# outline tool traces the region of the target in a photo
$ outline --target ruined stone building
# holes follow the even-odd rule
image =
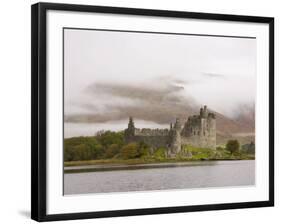
[[[200,109],[200,114],[191,116],[186,120],[182,126],[181,121],[177,118],[175,124],[171,123],[169,129],[149,129],[145,128],[141,129],[135,127],[134,122],[132,117],[129,118],[128,128],[125,131],[125,140],[127,143],[132,142],[143,142],[155,148],[162,147],[168,148],[171,154],[176,154],[181,151],[182,145],[191,145],[197,147],[203,148],[207,148],[216,149],[216,121],[215,114],[208,112],[207,107],[203,106],[205,107]]]

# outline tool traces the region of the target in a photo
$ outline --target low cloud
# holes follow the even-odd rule
[[[94,123],[100,123],[110,121],[115,121],[127,119],[130,115],[137,119],[154,122],[160,124],[166,124],[172,121],[177,117],[183,117],[185,118],[199,109],[196,103],[192,98],[185,95],[183,93],[186,87],[186,82],[178,80],[169,81],[167,77],[162,79],[162,81],[153,80],[148,83],[131,84],[106,82],[92,83],[84,89],[84,94],[93,99],[92,102],[80,102],[77,106],[85,109],[86,113],[68,113],[65,117],[65,121],[73,123],[81,122]]]

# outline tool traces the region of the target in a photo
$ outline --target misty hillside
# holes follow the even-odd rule
[[[203,105],[198,103],[193,97],[185,92],[187,83],[181,80],[174,80],[170,78],[159,79],[152,83],[147,83],[142,85],[138,84],[99,82],[90,84],[84,89],[85,99],[73,105],[79,109],[72,110],[75,107],[65,107],[65,122],[70,123],[74,123],[101,124],[127,120],[131,116],[136,120],[146,121],[168,126],[171,122],[175,122],[176,117],[181,119],[182,123],[187,120],[189,116],[198,115],[200,110]],[[229,139],[238,134],[240,139],[250,136],[254,136],[255,126],[255,110],[254,104],[247,104],[235,105],[235,111],[232,111],[231,117],[216,111],[215,108],[211,108],[207,105],[209,111],[216,114],[217,122],[217,128],[218,142],[224,142],[224,139]]]
[[[216,114],[217,134],[217,144],[224,144],[230,139],[235,139],[239,140],[240,144],[244,144],[249,143],[252,141],[255,141],[255,121],[254,110],[250,110],[238,112],[234,119],[232,119],[228,117],[214,111],[215,110],[209,110]],[[194,114],[194,109],[191,109],[193,110],[189,112],[190,115]]]
[[[226,143],[228,139],[235,139],[239,140],[240,144],[244,144],[252,142],[256,141],[255,140],[255,109],[254,105],[249,106],[245,105],[242,108],[242,106],[238,108],[235,114],[235,118],[231,119],[223,115],[217,113],[217,144],[224,144]]]
[[[254,123],[254,119],[250,116],[246,117],[245,115],[243,118],[244,119],[231,119],[221,114],[217,113],[216,112],[217,124],[217,132],[221,134],[225,134],[230,135],[228,134],[245,133],[254,133],[254,127],[255,129]]]

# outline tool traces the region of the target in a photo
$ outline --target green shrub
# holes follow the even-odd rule
[[[121,148],[121,152],[120,153],[122,158],[125,159],[131,159],[139,157],[140,155],[138,148],[138,145],[135,143],[130,143],[126,145]]]
[[[218,151],[223,151],[225,149],[221,146],[217,146],[216,149]]]
[[[239,151],[240,145],[238,141],[239,140],[229,140],[226,145],[226,150],[227,150],[232,154]]]
[[[149,158],[151,156],[150,153],[150,146],[147,144],[143,142],[139,142],[141,143],[138,143],[138,150],[141,158]]]
[[[165,147],[161,147],[157,149],[156,149],[153,154],[153,157],[157,160],[164,160],[166,158],[166,154],[167,150]]]
[[[183,153],[187,154],[188,152],[192,153],[192,160],[210,159],[216,158],[215,157],[215,151],[212,149],[206,148],[202,148],[196,147],[189,145],[184,145],[182,148]]]

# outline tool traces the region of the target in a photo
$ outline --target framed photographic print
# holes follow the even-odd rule
[[[274,206],[274,18],[143,9],[45,3],[39,3],[32,6],[32,218],[38,221],[45,221],[167,213]]]

